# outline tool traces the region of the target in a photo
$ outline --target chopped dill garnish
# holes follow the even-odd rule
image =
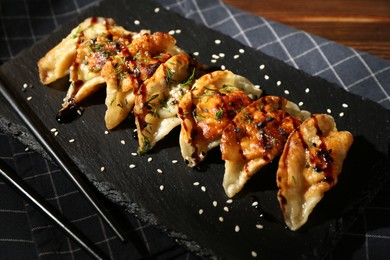
[[[223,112],[224,112],[222,108],[221,109],[221,106],[215,115],[215,120],[221,121],[222,117],[223,117]]]
[[[188,87],[193,85],[195,80],[195,67],[192,71],[192,73],[188,79],[184,82],[179,85],[182,87]]]

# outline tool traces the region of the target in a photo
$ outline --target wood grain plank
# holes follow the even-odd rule
[[[327,1],[313,0],[309,1],[305,0],[288,1],[276,0],[225,0],[225,2],[240,9],[245,10],[256,15],[262,16],[320,36],[328,39],[377,56],[390,61],[390,1],[384,0],[377,0],[373,1],[367,0],[331,0]]]

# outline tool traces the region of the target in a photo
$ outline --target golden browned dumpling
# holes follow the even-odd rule
[[[136,93],[135,99],[134,114],[136,121],[139,144],[138,153],[144,154],[154,147],[156,143],[166,136],[171,130],[180,124],[180,120],[177,116],[177,107],[179,102],[184,94],[189,91],[189,86],[184,83],[194,77],[195,69],[192,59],[187,54],[178,54],[169,59],[168,61],[158,67],[156,71],[151,78],[147,79],[139,88]]]
[[[190,167],[197,165],[203,160],[209,150],[219,145],[223,129],[228,125],[235,115],[252,102],[252,99],[261,95],[261,90],[257,88],[245,78],[228,71],[216,71],[204,75],[196,81],[189,93],[185,95],[179,105],[179,109],[178,114],[181,120],[180,145],[182,155]]]
[[[322,198],[325,192],[337,184],[338,176],[342,170],[343,162],[353,141],[353,137],[350,132],[345,131],[339,132],[333,119],[330,115],[320,114],[316,114],[304,121],[290,136],[286,144],[282,155],[279,162],[279,167],[277,172],[278,198],[284,217],[286,225],[292,230],[296,230],[305,224],[313,209]]]
[[[301,122],[305,118],[309,116],[309,112],[300,111],[296,105],[283,98],[275,96],[264,96],[251,104],[241,111],[224,130],[222,134],[221,145],[222,159],[225,160],[225,172],[223,182],[224,189],[228,197],[232,197],[240,191],[251,177],[264,166],[270,162],[277,156],[281,154],[285,143],[289,135]]]
[[[101,71],[105,64],[109,60],[114,56],[122,54],[126,50],[126,46],[132,42],[132,39],[135,34],[126,30],[122,27],[117,25],[113,19],[98,17],[91,17],[82,22],[79,26],[73,29],[70,34],[44,56],[38,63],[39,72],[42,83],[48,84],[68,74],[70,78],[70,85],[62,106],[62,108],[57,116],[58,121],[63,122],[70,121],[75,117],[77,108],[81,101],[104,86],[105,80],[101,75]]]
[[[107,28],[110,28],[116,25],[114,20],[100,17],[92,17],[85,20],[72,30],[70,34],[57,45],[53,48],[42,58],[38,61],[39,75],[42,83],[47,84],[51,83],[69,74],[69,70],[73,63],[76,56],[76,51],[79,45],[94,38],[98,35],[107,33]]]
[[[176,41],[173,37],[166,33],[158,32],[152,34],[144,32],[142,32],[133,36],[133,41],[129,44],[119,53],[106,63],[102,70],[102,76],[107,85],[106,93],[107,93],[105,102],[107,109],[105,116],[106,128],[112,129],[122,122],[128,115],[133,108],[135,101],[134,91],[135,93],[143,82],[152,76],[158,67],[174,55],[184,52],[176,46]]]

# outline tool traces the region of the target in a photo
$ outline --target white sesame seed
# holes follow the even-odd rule
[[[221,58],[225,57],[225,53],[219,53],[220,54],[218,54],[220,58],[221,56]]]
[[[220,222],[223,222],[224,220],[225,219],[221,216],[218,218]]]
[[[262,63],[259,67],[260,70],[263,70],[265,67],[264,63],[263,65]]]
[[[228,204],[234,203],[233,202],[233,200],[231,199],[229,199],[225,202]]]
[[[234,59],[238,59],[240,55],[237,54],[233,56]]]
[[[214,59],[210,59],[212,60],[209,62],[214,63],[216,63],[218,61]]]
[[[161,174],[164,172],[160,169],[157,169],[157,172]]]
[[[237,224],[235,227],[235,232],[239,232],[240,230],[240,228]]]
[[[105,171],[105,167],[103,165],[100,169],[101,172]]]
[[[194,182],[193,185],[195,186],[197,186],[201,183],[197,182]]]
[[[82,115],[82,110],[78,109],[77,112],[79,115]]]
[[[180,29],[176,29],[175,32],[176,34],[180,34],[181,32],[181,30]]]
[[[27,82],[26,84],[25,82],[23,85],[23,89],[24,87],[26,89],[28,86]]]
[[[289,91],[288,90],[284,90],[284,93],[287,95],[289,95]]]
[[[172,160],[172,164],[174,164],[178,163],[178,160]]]
[[[214,54],[212,56],[213,59],[219,59],[220,57],[218,55]]]
[[[206,192],[206,187],[205,186],[201,186],[201,190],[204,192]]]
[[[298,103],[299,106],[303,106],[304,103],[302,101]]]
[[[256,228],[259,229],[263,229],[264,227],[264,226],[260,224],[256,224]]]
[[[25,150],[25,152],[28,152],[29,151],[29,147],[26,147]]]
[[[198,213],[200,214],[198,215],[202,215],[204,212],[204,210],[203,209],[199,209]]]
[[[195,56],[199,56],[199,52],[193,52],[194,57]]]
[[[32,96],[30,96],[26,98],[28,99],[26,100],[30,101],[32,98]]]
[[[103,133],[106,135],[110,134],[109,133],[107,130]]]
[[[152,162],[153,158],[151,157],[149,157],[148,160],[148,162]]]
[[[221,65],[221,70],[226,70],[226,66],[225,65]]]
[[[121,144],[123,144],[124,146],[125,142],[124,140],[123,140],[121,140]]]
[[[58,131],[57,130],[56,128],[53,128],[49,131],[54,132]]]
[[[344,116],[344,112],[342,112],[338,114],[340,115],[338,116],[343,117]]]
[[[175,31],[174,30],[171,30],[167,33],[171,35],[175,34]]]
[[[132,169],[136,167],[136,165],[134,164],[130,164],[129,167],[130,168]]]
[[[326,111],[327,111],[327,113],[331,114],[331,109],[328,108]]]
[[[75,139],[71,139],[70,138],[69,143],[71,143],[75,142]]]
[[[221,40],[217,39],[215,40],[215,44],[220,44],[221,42]]]
[[[257,257],[257,253],[255,251],[251,251],[252,258],[253,257]]]
[[[134,20],[134,24],[137,25],[141,24],[140,23],[140,21],[138,20]]]
[[[216,207],[217,207],[218,204],[217,201],[213,201],[213,206]]]
[[[57,131],[55,133],[54,131],[54,136],[56,136],[60,133]]]
[[[132,152],[131,154],[132,156],[136,156],[139,155],[135,152]]]
[[[310,91],[309,87],[308,89],[307,87],[305,90],[305,93],[309,93]]]
[[[154,9],[154,12],[157,13],[160,11],[160,7],[159,9],[158,7]]]
[[[254,87],[258,89],[260,89],[260,85],[255,85]]]
[[[254,201],[251,205],[254,207],[258,206],[258,201]]]
[[[279,86],[283,83],[280,81],[278,81],[276,82],[277,86]]]
[[[222,209],[226,212],[229,212],[229,208],[226,206]]]
[[[344,103],[343,102],[342,107],[347,108],[348,108],[348,104]]]
[[[264,75],[264,79],[267,80],[269,79],[269,76],[268,75]]]
[[[162,191],[164,190],[164,185],[160,185],[159,189]]]
[[[243,49],[239,49],[239,53],[244,53],[246,51]]]

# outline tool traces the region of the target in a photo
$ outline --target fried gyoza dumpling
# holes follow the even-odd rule
[[[152,34],[143,32],[133,36],[133,41],[128,46],[106,63],[102,70],[102,75],[107,85],[106,93],[107,93],[105,102],[107,109],[105,116],[106,127],[110,129],[114,128],[125,119],[133,108],[135,100],[134,93],[145,80],[151,77],[159,66],[173,56],[183,52],[181,49],[176,46],[176,40],[167,33],[157,32]]]
[[[325,192],[337,184],[338,176],[342,170],[343,162],[353,141],[353,136],[348,131],[337,131],[336,125],[333,119],[330,115],[320,114],[316,114],[304,121],[290,136],[286,144],[279,162],[279,167],[277,173],[278,198],[284,217],[286,225],[292,230],[296,230],[305,224],[313,209],[323,197]]]
[[[154,147],[156,143],[166,136],[171,130],[180,124],[180,120],[177,116],[177,107],[179,102],[184,94],[189,91],[189,86],[184,82],[191,81],[194,76],[195,68],[192,60],[187,54],[178,54],[169,59],[168,61],[158,67],[153,76],[145,81],[136,92],[135,105],[133,110],[136,121],[139,144],[138,153],[144,154]]]
[[[136,34],[126,30],[122,27],[117,25],[114,20],[100,17],[93,17],[87,19],[71,32],[65,39],[46,54],[38,63],[41,81],[45,84],[50,83],[69,73],[71,83],[63,103],[62,108],[57,116],[58,121],[63,122],[70,121],[77,115],[76,111],[78,106],[81,101],[104,86],[105,81],[101,74],[101,70],[108,60],[126,50],[126,46],[132,42],[132,37]]]
[[[302,111],[294,104],[281,97],[271,96],[264,96],[251,104],[241,111],[224,130],[222,134],[221,145],[222,159],[225,160],[225,170],[223,182],[224,189],[228,197],[232,197],[240,191],[251,177],[264,166],[273,160],[274,158],[282,153],[284,145],[289,135],[303,120],[309,116],[308,112]]]
[[[181,120],[180,145],[182,155],[190,167],[194,167],[203,160],[209,150],[219,145],[221,136],[223,130],[235,116],[238,112],[251,103],[253,98],[261,96],[261,90],[257,88],[245,78],[228,71],[216,71],[204,75],[196,81],[189,93],[185,95],[179,105],[179,110],[178,114]]]
[[[96,37],[98,34],[107,32],[107,27],[116,26],[114,19],[108,19],[100,17],[92,17],[85,20],[72,30],[70,34],[57,45],[53,48],[42,58],[38,61],[39,74],[41,82],[45,84],[49,84],[69,74],[69,70],[73,63],[76,56],[76,50],[80,43],[86,40],[89,40]]]

